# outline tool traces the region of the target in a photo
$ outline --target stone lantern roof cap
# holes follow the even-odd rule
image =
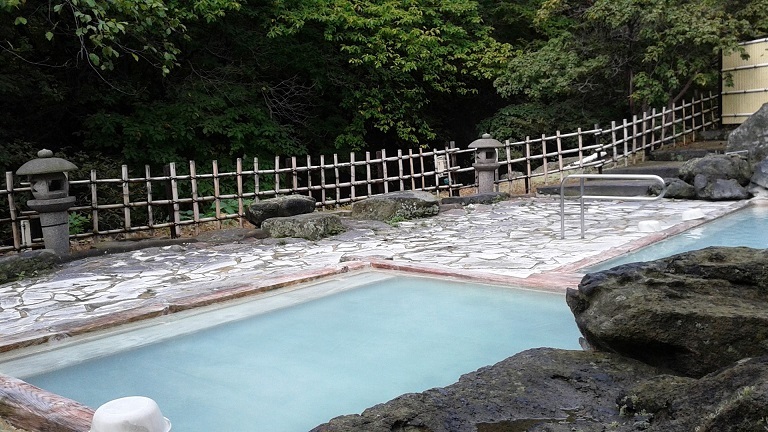
[[[503,147],[503,144],[499,141],[492,138],[490,134],[484,133],[481,138],[474,141],[467,147],[475,149],[490,148],[496,148]]]
[[[17,175],[33,175],[57,173],[61,173],[71,171],[77,169],[77,166],[67,160],[53,156],[53,152],[51,150],[43,149],[37,153],[38,158],[28,161],[21,166],[16,172]]]

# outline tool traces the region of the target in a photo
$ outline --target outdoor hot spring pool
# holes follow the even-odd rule
[[[651,261],[684,252],[712,246],[726,246],[731,247],[742,246],[760,249],[768,248],[768,205],[750,205],[740,210],[677,235],[635,251],[587,268],[584,272],[594,272],[608,269],[618,265],[635,262]]]
[[[403,394],[451,384],[463,374],[494,363],[523,350],[543,346],[579,350],[579,333],[562,294],[534,291],[422,277],[407,277],[379,271],[342,276],[306,287],[295,287],[254,300],[177,314],[55,347],[35,348],[36,353],[12,352],[0,357],[0,371],[94,408],[112,399],[137,395],[153,398],[173,424],[173,431],[305,431],[338,415],[361,412],[365,408]]]

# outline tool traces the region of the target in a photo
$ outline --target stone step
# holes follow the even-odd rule
[[[688,144],[684,146],[670,147],[668,146],[661,149],[654,150],[649,156],[650,159],[656,161],[686,161],[691,159],[703,157],[711,153],[720,154],[724,153],[727,145],[727,141],[701,141]]]

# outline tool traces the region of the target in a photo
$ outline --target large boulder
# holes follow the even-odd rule
[[[672,199],[696,199],[696,189],[691,185],[678,178],[664,178],[666,189],[664,197]],[[651,195],[658,195],[661,191],[661,186],[655,183],[648,188]]]
[[[700,199],[715,201],[730,200],[741,200],[750,198],[751,195],[746,188],[742,186],[734,179],[711,179],[699,173],[694,179],[693,188],[695,192],[695,196]]]
[[[650,262],[626,264],[609,270],[585,275],[577,290],[569,289],[566,297],[580,330],[590,345],[599,350],[613,352],[686,376],[699,377],[747,357],[768,355],[768,250],[712,247]]]
[[[704,176],[710,180],[720,179],[729,180],[734,179],[742,186],[748,185],[752,174],[752,169],[750,164],[747,159],[738,155],[725,155],[711,154],[704,157],[692,159],[684,163],[680,168],[679,178],[692,185],[696,176]]]
[[[312,432],[389,432],[393,431],[434,432],[535,431],[605,431],[607,425],[613,424],[616,431],[623,424],[626,430],[632,430],[633,418],[622,417],[616,400],[639,381],[657,375],[659,371],[642,363],[607,353],[546,349],[542,348],[522,352],[496,364],[462,376],[458,382],[447,387],[431,389],[421,393],[407,394],[386,403],[374,406],[357,415],[341,416],[315,428]]]
[[[768,159],[764,159],[755,165],[753,174],[750,180],[752,185],[761,187],[762,188],[768,189]]]
[[[714,200],[738,200],[750,198],[751,194],[746,188],[750,183],[753,170],[746,158],[738,155],[721,155],[711,154],[704,157],[688,160],[680,169],[679,177],[687,184],[692,185],[695,199]],[[677,198],[673,193],[667,193],[666,197]],[[681,187],[680,192],[689,193],[688,189]]]
[[[382,221],[390,221],[405,220],[433,216],[438,214],[439,210],[439,202],[433,194],[423,191],[402,191],[373,196],[354,203],[352,207],[351,216],[356,219],[366,219]]]
[[[768,103],[766,103],[756,112],[752,115],[736,129],[729,134],[726,150],[728,152],[745,151],[748,155],[749,160],[754,163],[761,161],[768,156]]]
[[[316,240],[341,233],[345,231],[344,227],[339,216],[331,213],[320,212],[316,213],[303,214],[290,217],[282,217],[267,219],[262,223],[262,227],[271,237],[278,238],[290,237],[295,238],[301,238],[309,240]]]
[[[245,213],[246,219],[255,226],[259,228],[264,221],[271,218],[293,216],[301,214],[311,213],[315,210],[316,200],[312,197],[301,195],[286,195],[254,202],[246,208]]]
[[[766,431],[768,423],[768,357],[760,357],[739,362],[730,367],[698,379],[686,378],[668,375],[662,375],[641,381],[630,389],[618,400],[622,410],[626,416],[640,416],[647,419],[645,430],[651,432],[727,432]]]

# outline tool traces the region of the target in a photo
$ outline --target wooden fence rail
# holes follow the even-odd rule
[[[249,202],[285,194],[302,194],[314,197],[321,208],[338,207],[377,194],[406,190],[422,190],[451,195],[458,195],[461,189],[476,187],[473,149],[459,149],[452,143],[442,149],[415,149],[358,154],[311,157],[277,157],[268,161],[252,160],[252,167],[245,168],[245,161],[237,159],[234,171],[222,172],[216,160],[208,167],[199,167],[193,160],[186,164],[169,163],[159,174],[146,165],[140,174],[131,173],[128,166],[122,166],[120,178],[99,178],[97,172],[92,170],[88,179],[70,179],[71,194],[79,198],[76,205],[69,210],[71,225],[78,232],[71,235],[72,239],[151,230],[168,229],[172,236],[179,236],[183,226],[190,226],[196,231],[201,223],[211,222],[220,227],[222,222],[231,219],[243,227],[245,210]],[[696,132],[719,124],[718,98],[710,94],[693,101],[612,123],[605,129],[597,125],[589,129],[515,141],[506,140],[499,152],[501,164],[496,183],[521,184],[525,193],[531,192],[534,178],[556,176],[561,180],[571,171],[621,164],[644,158],[649,150],[695,138]],[[0,196],[0,252],[17,251],[42,246],[42,238],[35,228],[36,212],[25,210],[24,201],[31,198],[29,185],[8,171]]]

